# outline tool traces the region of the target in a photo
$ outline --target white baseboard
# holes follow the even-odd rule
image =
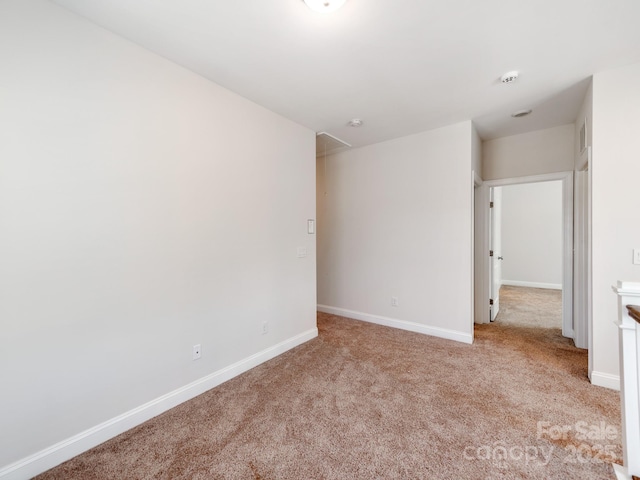
[[[553,289],[562,290],[562,284],[546,283],[536,282],[532,282],[513,280],[502,280],[500,285],[527,287],[534,288]]]
[[[613,466],[614,471],[617,480],[632,480],[632,477],[628,472],[626,468],[620,465],[614,463]]]
[[[335,315],[400,329],[465,343],[469,344],[473,344],[473,335],[457,331],[427,326],[423,324],[374,315],[340,308],[323,305],[317,305],[318,311]]]
[[[239,375],[281,354],[318,336],[318,328],[313,328],[204,377],[118,416],[7,466],[0,468],[0,480],[20,480],[29,479],[86,451],[134,427]]]
[[[615,375],[604,373],[602,372],[592,371],[590,377],[591,383],[594,385],[603,387],[619,391],[620,389],[620,377]]]

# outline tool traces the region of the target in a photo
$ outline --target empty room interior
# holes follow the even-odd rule
[[[0,479],[51,478],[333,478],[615,478],[614,465],[627,464],[619,343],[617,282],[640,282],[638,201],[640,108],[640,3],[636,0],[443,1],[285,0],[260,1],[0,0]]]

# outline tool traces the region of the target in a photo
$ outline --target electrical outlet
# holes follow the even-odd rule
[[[199,344],[195,345],[194,344],[192,351],[193,356],[193,360],[196,360],[201,358],[201,345]]]
[[[262,326],[262,334],[264,335],[268,333],[269,329],[269,325],[268,321],[263,321]]]
[[[392,296],[391,299],[391,304],[393,307],[397,307],[399,306],[399,302],[398,297]]]

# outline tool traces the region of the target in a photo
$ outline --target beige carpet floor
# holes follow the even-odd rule
[[[320,336],[41,475],[38,480],[59,479],[379,479],[614,479],[610,462],[621,457],[619,393],[590,385],[586,378],[587,362],[586,352],[575,348],[555,330],[496,323],[477,327],[473,346],[329,315],[318,314]]]
[[[500,287],[500,309],[495,321],[499,323],[545,328],[562,328],[562,290],[508,286]]]

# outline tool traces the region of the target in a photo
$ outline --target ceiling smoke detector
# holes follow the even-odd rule
[[[355,118],[348,122],[348,125],[352,127],[359,127],[363,125],[363,121],[361,119]]]
[[[347,0],[304,0],[305,4],[314,11],[322,13],[330,13],[335,11],[342,7]]]
[[[526,110],[521,110],[514,112],[511,116],[515,118],[519,118],[524,117],[532,113],[532,110],[530,109]]]
[[[516,71],[511,71],[502,75],[501,80],[501,82],[506,84],[514,82],[518,77],[520,72]]]

